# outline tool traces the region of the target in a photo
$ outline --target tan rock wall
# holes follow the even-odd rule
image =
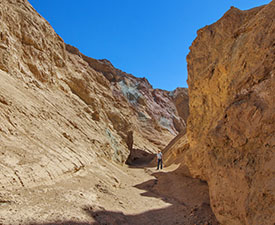
[[[0,189],[8,189],[34,186],[51,182],[71,176],[76,172],[83,169],[91,164],[95,164],[100,157],[120,163],[125,163],[131,149],[140,149],[152,152],[164,147],[179,131],[185,127],[185,121],[179,114],[172,99],[178,95],[162,90],[154,90],[145,78],[137,78],[116,68],[107,60],[97,60],[81,54],[78,49],[64,43],[45,19],[40,16],[26,0],[1,0],[0,5],[0,168]]]
[[[198,36],[190,48],[190,52],[187,58],[188,66],[189,101],[190,113],[188,121],[187,132],[190,148],[186,154],[185,161],[188,165],[192,175],[207,180],[210,190],[211,206],[218,220],[223,224],[273,224],[275,220],[275,179],[275,98],[274,92],[275,84],[275,25],[274,21],[275,9],[275,4],[273,0],[270,4],[250,10],[242,11],[232,7],[219,21],[198,31]]]

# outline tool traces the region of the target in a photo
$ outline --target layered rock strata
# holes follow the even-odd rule
[[[65,44],[45,19],[40,16],[26,0],[2,0],[0,4],[0,128],[0,188],[6,189],[21,187],[28,187],[55,181],[71,175],[96,162],[98,157],[103,157],[117,162],[124,163],[132,149],[141,149],[154,153],[157,149],[162,148],[180,131],[185,128],[186,110],[179,108],[181,96],[184,96],[183,103],[189,98],[185,94],[186,90],[179,89],[173,92],[166,91],[153,88],[145,78],[138,78],[117,69],[107,60],[97,60],[83,55],[76,48]]]

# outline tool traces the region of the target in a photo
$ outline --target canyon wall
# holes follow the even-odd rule
[[[26,0],[1,0],[0,5],[0,123],[0,188],[7,190],[20,187],[29,187],[41,184],[50,183],[68,177],[103,158],[120,163],[124,163],[132,149],[141,149],[154,154],[157,149],[162,149],[174,137],[185,128],[188,106],[183,107],[188,100],[187,91],[180,88],[171,92],[153,88],[145,78],[137,78],[116,68],[107,60],[97,60],[81,54],[77,48],[64,43],[45,19],[40,16]]]
[[[190,52],[187,57],[188,67],[189,102],[190,114],[187,127],[187,136],[190,147],[185,154],[185,164],[187,164],[192,175],[207,181],[210,189],[211,206],[218,220],[223,224],[272,225],[275,221],[275,112],[275,96],[274,92],[275,84],[275,1],[271,1],[268,5],[244,11],[232,7],[218,22],[200,29],[197,33],[197,37],[190,48]],[[185,144],[185,140],[179,139]]]

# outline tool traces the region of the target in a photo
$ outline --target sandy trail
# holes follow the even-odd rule
[[[164,170],[158,171],[154,168],[120,166],[105,160],[100,160],[91,167],[81,171],[76,172],[72,178],[60,181],[53,185],[46,185],[33,188],[20,189],[12,191],[8,191],[0,193],[0,224],[25,224],[29,225],[34,224],[64,224],[68,225],[97,224],[110,224],[114,225],[129,224],[169,224],[217,224],[209,205],[208,189],[207,184],[199,180],[183,176],[175,165],[162,169]]]

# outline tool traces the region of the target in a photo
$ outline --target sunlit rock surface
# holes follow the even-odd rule
[[[275,9],[275,0],[268,5],[245,11],[232,7],[221,19],[212,25],[199,29],[197,37],[190,48],[190,52],[187,58],[188,64],[189,104],[190,112],[187,129],[187,136],[190,147],[185,157],[185,162],[188,166],[192,175],[208,181],[210,192],[211,206],[218,220],[223,224],[272,225],[275,221],[275,179],[275,98],[274,90],[275,86],[275,25],[274,21]]]
[[[45,184],[68,177],[90,165],[97,163],[97,159],[102,157],[120,163],[125,163],[131,149],[140,149],[153,153],[162,148],[186,126],[186,120],[188,113],[188,106],[184,107],[180,102],[188,103],[188,97],[185,89],[178,89],[172,92],[152,88],[148,81],[144,78],[137,78],[113,67],[109,60],[97,60],[83,55],[76,48],[65,44],[45,19],[40,16],[26,0],[1,0],[0,5],[0,132],[0,188],[7,189]]]

